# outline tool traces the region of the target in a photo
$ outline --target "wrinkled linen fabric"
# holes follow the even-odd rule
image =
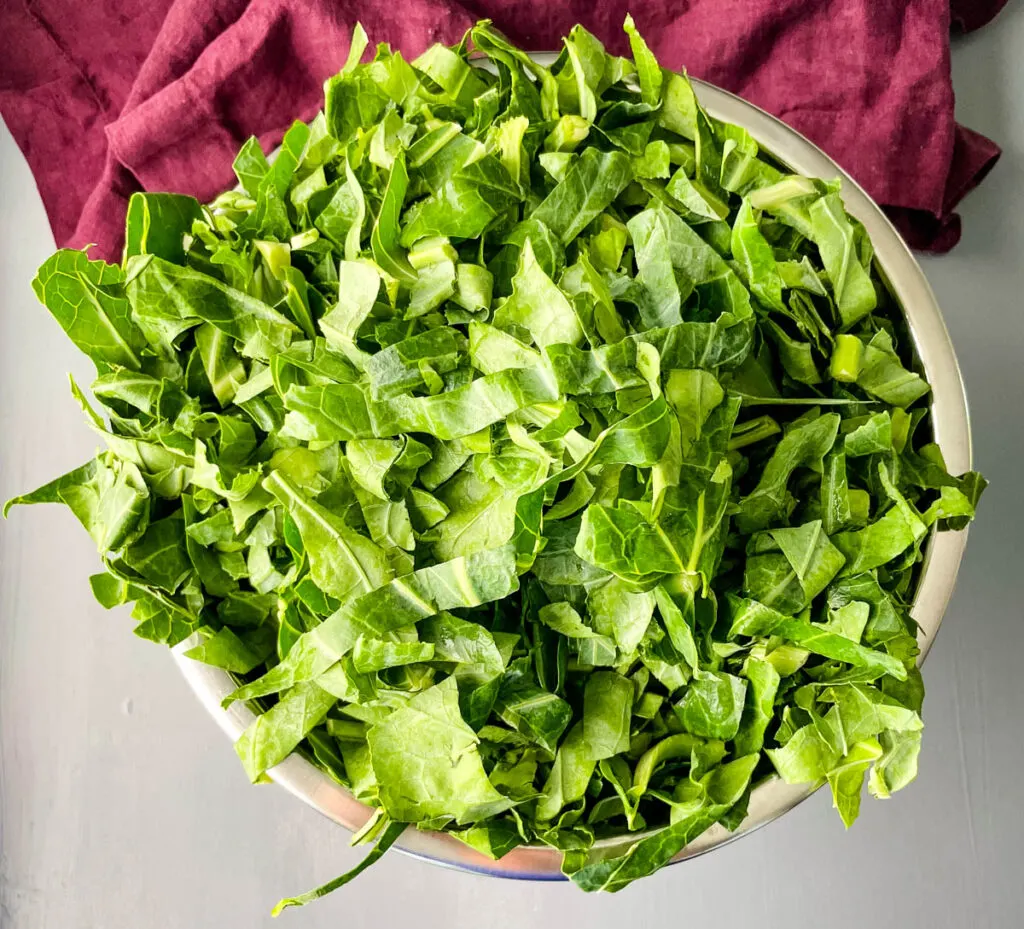
[[[664,66],[681,69],[738,94],[778,116],[823,148],[880,203],[915,248],[943,252],[955,245],[961,233],[955,206],[986,174],[1000,154],[996,143],[956,123],[950,69],[950,29],[976,29],[993,18],[1006,0],[909,0],[897,4],[868,0],[663,0],[659,2],[482,0],[459,3],[442,0],[290,0],[101,0],[87,5],[63,0],[10,0],[0,6],[0,112],[32,169],[58,245],[94,244],[93,257],[119,259],[127,198],[136,190],[173,190],[207,200],[234,184],[231,163],[236,150],[251,135],[271,149],[294,119],[310,120],[322,104],[322,82],[344,64],[354,23],[361,21],[373,42],[387,41],[411,58],[436,41],[454,43],[475,20],[487,17],[527,50],[554,50],[574,23],[581,22],[618,54],[629,49],[620,25],[629,11]]]

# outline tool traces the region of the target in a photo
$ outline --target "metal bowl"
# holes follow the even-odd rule
[[[842,180],[842,196],[850,213],[862,222],[874,244],[878,269],[904,311],[910,334],[932,390],[932,428],[952,474],[971,469],[971,438],[966,397],[955,353],[935,297],[922,271],[903,240],[881,210],[843,170],[815,145],[773,116],[734,95],[705,82],[693,81],[700,102],[713,117],[744,127],[770,155],[799,175]],[[501,877],[534,880],[562,880],[560,853],[548,847],[528,846],[515,849],[495,862],[446,834],[409,829],[396,844],[403,852],[441,865]],[[911,613],[920,626],[921,663],[933,642],[952,593],[966,540],[966,531],[933,534],[929,542]],[[365,823],[372,811],[300,754],[293,754],[268,773],[277,784],[347,829],[355,831]],[[774,779],[756,788],[750,799],[748,816],[734,833],[716,824],[673,858],[674,862],[698,856],[773,821],[815,791],[805,785],[788,785]],[[174,651],[175,658],[192,689],[233,742],[255,718],[253,710],[238,702],[225,711],[220,701],[237,686],[228,673],[184,657],[185,644]],[[600,847],[625,849],[639,838],[636,833],[599,841]],[[535,55],[540,64],[550,65],[554,55]]]

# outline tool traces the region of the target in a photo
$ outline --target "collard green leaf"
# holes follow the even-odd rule
[[[552,375],[540,366],[512,369],[483,377],[447,392],[428,397],[401,396],[381,401],[372,401],[360,385],[346,384],[290,387],[283,398],[288,412],[284,428],[292,437],[308,441],[330,441],[391,436],[406,432],[422,432],[446,440],[472,435],[518,410],[535,404],[557,400],[559,395]]]
[[[589,223],[602,213],[622,191],[633,177],[628,157],[620,152],[602,152],[588,147],[569,170],[566,176],[536,208],[529,218],[544,223],[565,245],[577,237]]]
[[[540,266],[535,257],[531,242],[528,238],[521,251],[518,269],[512,280],[513,294],[495,314],[495,323],[499,326],[517,326],[529,332],[535,343],[541,348],[557,343],[575,344],[582,339],[583,333],[578,320],[568,300]]]
[[[744,283],[767,308],[784,311],[782,292],[783,283],[771,245],[762,234],[749,200],[744,200],[733,225],[731,242],[733,257],[737,261]]]
[[[413,642],[393,642],[361,635],[355,644],[352,657],[354,669],[360,673],[371,673],[388,668],[428,661],[434,657],[435,649],[431,643]]]
[[[337,699],[313,683],[305,683],[286,693],[275,706],[255,719],[236,742],[235,749],[250,780],[254,783],[268,770],[285,759],[313,728],[320,723]]]
[[[439,490],[438,499],[449,510],[444,519],[432,528],[426,538],[433,542],[433,550],[440,561],[486,549],[499,547],[510,539],[513,535],[517,497],[497,481],[483,479],[473,470],[464,470],[455,476]]]
[[[558,696],[544,689],[536,682],[529,659],[518,659],[510,667],[502,681],[495,706],[495,711],[500,718],[519,732],[529,741],[538,745],[553,756],[559,740],[569,723],[572,715],[571,707]]]
[[[417,469],[431,460],[430,448],[410,437],[403,436],[396,439],[370,439],[350,440],[346,445],[346,459],[352,479],[366,491],[383,500],[398,500],[405,496],[416,476]]]
[[[827,413],[791,429],[777,445],[770,460],[766,464],[754,490],[741,500],[737,523],[742,532],[749,532],[766,527],[786,511],[788,504],[788,483],[794,471],[800,467],[821,468],[821,462],[833,445],[838,431],[840,416],[834,413]]]
[[[137,192],[130,197],[127,211],[125,235],[125,257],[140,254],[153,254],[177,264],[183,264],[185,259],[184,237],[191,232],[193,222],[203,219],[201,205],[192,197],[177,194]]]
[[[385,553],[379,546],[350,528],[344,521],[314,501],[308,499],[279,471],[273,471],[264,482],[265,488],[281,502],[297,525],[310,560],[310,569],[314,581],[321,590],[343,602],[371,591],[388,583],[393,575]]]
[[[870,394],[898,408],[905,408],[929,392],[930,387],[919,374],[905,369],[894,350],[888,333],[881,329],[864,347],[863,358],[857,384]]]
[[[302,635],[283,661],[254,682],[242,686],[227,698],[226,704],[237,700],[249,700],[279,692],[299,682],[316,679],[349,652],[360,634],[368,633],[378,635],[412,624],[446,610],[478,606],[506,597],[518,588],[514,550],[511,545],[424,568],[398,578],[342,607],[313,629]]]
[[[372,850],[353,868],[344,874],[313,890],[292,898],[284,898],[277,903],[270,914],[275,917],[288,907],[305,905],[330,893],[348,883],[382,857],[385,853],[397,840],[407,827],[403,822],[390,822],[379,836]]]
[[[185,545],[184,520],[181,512],[151,523],[140,538],[125,548],[122,557],[125,564],[150,585],[171,594],[175,593],[193,569]]]
[[[537,804],[536,817],[541,822],[553,820],[563,808],[583,799],[597,762],[590,756],[590,749],[585,737],[583,723],[579,722],[570,729],[560,745],[549,775]]]
[[[229,627],[225,626],[197,645],[185,652],[186,656],[195,660],[239,674],[246,674],[264,662],[273,649],[273,638],[268,639],[265,634],[247,636],[245,640]]]
[[[461,238],[475,238],[481,235],[491,222],[520,199],[518,184],[510,178],[504,166],[493,156],[486,155],[478,160],[460,167],[435,193],[413,205],[406,214],[406,221],[401,234],[401,245],[408,247],[426,236],[439,235]]]
[[[685,564],[658,526],[649,522],[637,508],[628,504],[610,507],[594,503],[585,510],[575,550],[582,559],[627,581],[641,585],[657,579],[659,575],[682,573]]]
[[[742,672],[747,681],[745,704],[741,718],[740,725],[734,740],[736,753],[740,755],[754,754],[761,751],[764,743],[765,732],[774,715],[774,703],[781,679],[779,673],[771,663],[763,660],[750,658],[746,662]]]
[[[583,721],[583,737],[587,756],[594,761],[612,757],[628,750],[630,743],[630,726],[634,695],[634,685],[630,680],[612,671],[598,671],[588,677],[584,698]]]
[[[454,677],[413,696],[407,704],[370,729],[368,738],[374,773],[380,788],[381,804],[391,818],[399,822],[418,822],[450,819],[461,825],[492,817],[512,804],[490,784],[480,759],[477,736],[464,722],[459,712],[458,691]]]
[[[104,366],[119,365],[136,371],[140,366],[140,354],[146,343],[146,337],[132,318],[130,306],[124,291],[124,274],[120,268],[101,261],[90,261],[85,253],[65,249],[57,252],[40,267],[32,286],[39,301],[44,304],[77,347],[91,358],[101,370]]]
[[[833,803],[847,828],[854,822],[859,814],[860,802],[864,777],[868,768],[878,761],[883,753],[881,747],[875,739],[867,739],[853,745],[839,762],[836,768],[829,772],[827,779],[833,795]]]
[[[825,534],[820,521],[814,521],[799,527],[779,529],[752,537],[748,550],[744,579],[744,589],[755,599],[782,612],[796,613],[823,591],[844,565],[846,560],[842,552],[833,545]]]
[[[370,379],[373,399],[377,400],[407,392],[425,386],[424,369],[426,365],[438,375],[443,375],[457,368],[465,351],[465,337],[455,329],[446,327],[432,329],[390,345],[373,355],[367,363],[366,371]]]
[[[891,416],[886,412],[873,415],[846,434],[844,441],[844,449],[847,457],[858,457],[873,454],[888,452],[892,447],[892,427]]]
[[[732,597],[733,622],[730,635],[764,636],[776,635],[796,645],[820,655],[858,667],[891,675],[899,680],[907,679],[907,671],[902,662],[884,652],[858,644],[846,636],[837,634],[822,626],[797,618],[789,618],[756,601],[746,601]]]
[[[538,610],[538,619],[545,625],[557,632],[569,638],[582,639],[591,638],[600,635],[584,623],[578,612],[567,602],[550,603]]]
[[[840,533],[835,538],[836,547],[844,554],[846,561],[844,573],[852,575],[859,574],[882,565],[894,559],[923,538],[927,530],[925,523],[912,507],[890,482],[884,465],[880,465],[882,483],[893,504],[881,517],[862,529]]]
[[[149,519],[150,495],[141,473],[131,462],[118,461],[109,455],[102,455],[28,494],[13,498],[4,505],[4,516],[15,505],[58,502],[66,504],[92,538],[101,553],[118,550],[145,531]]]
[[[492,633],[478,623],[463,620],[450,613],[442,612],[436,616],[428,618],[418,625],[418,630],[422,640],[433,645],[435,659],[457,663],[463,667],[455,668],[456,678],[477,675],[490,679],[504,673],[505,661]]]
[[[699,737],[724,740],[733,739],[739,730],[747,688],[747,682],[733,675],[713,672],[699,672],[688,686],[682,698],[674,708],[685,729],[691,734]]]
[[[613,578],[588,592],[587,605],[594,628],[603,635],[612,637],[623,654],[631,654],[642,641],[653,616],[655,600],[651,593],[633,591],[630,586],[617,578]]]
[[[156,256],[139,256],[128,259],[125,290],[136,320],[146,337],[165,348],[184,331],[203,322],[208,322],[235,341],[241,355],[265,360],[286,348],[298,330],[294,324],[265,303],[199,272],[171,264]]]
[[[812,203],[809,210],[812,227],[811,234],[817,246],[830,281],[833,296],[843,326],[846,330],[875,308],[877,301],[874,285],[858,251],[853,223],[846,214],[838,193],[829,193]]]
[[[682,322],[681,313],[682,301],[692,288],[692,282],[684,278],[685,293],[681,291],[680,282],[676,277],[671,236],[676,227],[673,215],[669,211],[649,210],[631,219],[628,226],[634,247],[638,270],[637,281],[641,289],[640,313],[647,328],[674,326]]]
[[[869,792],[877,798],[886,799],[894,792],[908,785],[916,776],[921,744],[921,730],[896,732],[892,731],[885,731],[878,736],[883,752],[871,769],[868,785]]]
[[[674,855],[721,818],[740,799],[748,784],[757,760],[755,755],[740,758],[706,775],[705,799],[694,810],[674,823],[635,843],[621,856],[599,860],[587,864],[571,875],[573,882],[582,889],[589,892],[600,890],[615,892],[637,879],[649,875],[669,862]]]
[[[269,170],[269,163],[260,146],[258,140],[254,137],[250,137],[243,145],[235,159],[232,166],[239,183],[250,197],[256,197],[260,182]]]
[[[842,450],[829,452],[824,461],[820,501],[823,527],[826,534],[831,536],[851,522],[852,516],[846,465],[846,456]]]
[[[393,163],[388,181],[383,193],[380,209],[371,233],[371,244],[374,257],[380,267],[393,277],[406,280],[415,280],[416,275],[405,256],[398,250],[399,228],[399,218],[403,205],[408,184],[408,173],[406,168],[404,155],[400,153]]]
[[[840,756],[828,741],[812,723],[795,732],[782,748],[766,750],[768,755],[780,777],[788,783],[803,783],[819,781],[838,763]]]

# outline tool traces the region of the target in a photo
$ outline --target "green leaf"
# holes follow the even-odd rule
[[[148,339],[165,348],[184,331],[203,322],[208,322],[238,343],[238,350],[243,356],[265,360],[286,348],[298,330],[294,324],[265,303],[195,270],[179,267],[154,256],[128,258],[125,290],[136,320]]]
[[[297,525],[310,560],[310,569],[314,581],[322,591],[342,601],[367,593],[388,583],[394,575],[384,550],[346,525],[342,519],[303,495],[280,471],[273,471],[262,484],[283,505]]]
[[[623,855],[590,862],[572,874],[571,878],[578,887],[589,892],[600,890],[615,892],[637,879],[649,875],[669,862],[677,853],[721,818],[743,795],[758,758],[754,755],[737,759],[707,775],[706,799],[698,808],[673,824],[637,841]]]
[[[513,547],[505,546],[500,549],[483,552],[424,568],[395,579],[342,607],[313,629],[301,635],[285,659],[262,677],[237,689],[224,701],[249,700],[279,692],[298,683],[319,677],[351,650],[360,634],[383,634],[445,611],[462,607],[474,607],[503,598],[518,588]]]
[[[425,535],[425,539],[433,542],[433,551],[439,560],[445,560],[483,550],[498,547],[511,539],[513,534],[517,496],[495,480],[484,480],[473,470],[464,470],[457,474],[438,491],[437,499],[448,509],[447,515]]]
[[[426,386],[424,367],[428,365],[437,374],[446,374],[458,367],[466,348],[464,335],[451,327],[438,327],[407,338],[386,347],[372,356],[366,366],[366,372],[370,379],[372,398],[377,400],[411,391]]]
[[[243,145],[235,159],[232,167],[239,182],[243,189],[253,198],[257,195],[260,182],[269,170],[269,164],[256,138],[251,136]]]
[[[845,435],[844,448],[846,455],[850,458],[888,452],[892,447],[892,425],[890,413],[884,412],[872,416]]]
[[[587,600],[588,610],[595,629],[604,636],[611,636],[624,654],[630,654],[639,646],[651,622],[655,606],[655,598],[650,592],[635,592],[624,582],[615,577],[588,592]]]
[[[891,483],[883,465],[879,465],[883,484],[893,504],[881,517],[860,530],[839,533],[835,538],[835,545],[846,558],[845,574],[852,575],[859,574],[887,563],[921,540],[927,532],[926,524]]]
[[[859,814],[861,795],[865,771],[882,756],[882,748],[874,738],[854,744],[827,777],[833,796],[833,805],[839,812],[844,824],[849,829]]]
[[[825,533],[831,536],[851,522],[852,515],[846,466],[846,456],[842,450],[829,452],[825,459],[821,487],[821,501],[822,523]]]
[[[649,522],[637,508],[626,503],[615,507],[593,504],[585,510],[575,549],[580,558],[629,582],[643,584],[662,575],[680,573],[686,569],[679,555],[658,526]]]
[[[374,847],[358,864],[346,873],[313,890],[295,897],[281,899],[275,906],[270,915],[277,916],[288,907],[305,905],[330,893],[348,883],[381,858],[384,854],[397,840],[405,830],[407,824],[399,822],[393,822],[388,824],[378,839]]]
[[[879,740],[884,752],[871,769],[868,786],[869,792],[877,798],[886,799],[894,792],[906,786],[916,777],[918,760],[921,744],[921,731],[886,731],[880,734]]]
[[[730,596],[733,619],[729,637],[737,635],[756,636],[777,635],[793,644],[823,656],[869,670],[892,675],[898,680],[907,680],[907,671],[902,662],[881,651],[858,644],[847,637],[831,632],[819,625],[800,619],[789,618],[760,603]]]
[[[823,591],[844,565],[845,559],[840,549],[833,545],[825,534],[820,521],[816,520],[799,527],[780,529],[754,536],[748,547],[748,556],[744,576],[744,589],[756,600],[787,613],[796,613]]]
[[[436,396],[426,397],[401,396],[382,401],[371,401],[360,386],[352,384],[289,387],[284,398],[288,412],[284,430],[293,437],[307,441],[330,441],[393,436],[406,432],[422,432],[447,440],[471,435],[523,408],[558,399],[558,391],[552,375],[540,366],[529,368],[513,369],[486,376]]]
[[[416,273],[409,264],[407,258],[398,250],[399,230],[399,218],[403,205],[408,184],[408,173],[406,168],[404,154],[399,153],[392,166],[388,182],[384,190],[380,208],[371,233],[371,245],[374,258],[382,269],[395,278],[412,281],[416,279]]]
[[[354,669],[360,673],[371,673],[388,668],[428,661],[434,657],[435,649],[431,643],[421,642],[392,642],[363,635],[358,638],[355,644],[352,657]]]
[[[759,753],[763,747],[765,734],[774,714],[774,704],[781,679],[777,670],[770,662],[753,658],[749,658],[745,663],[742,674],[747,680],[746,700],[739,727],[734,739],[735,752],[739,755],[747,755]]]
[[[662,76],[661,68],[637,29],[631,16],[627,14],[624,25],[625,30],[628,36],[632,53],[636,66],[641,88],[641,96],[642,102],[651,106],[656,106],[659,102],[661,96]]]
[[[584,733],[584,724],[580,721],[571,728],[559,747],[552,767],[537,804],[536,817],[541,822],[553,820],[563,808],[583,799],[592,775],[596,767],[596,762],[591,756],[591,749]]]
[[[486,155],[478,160],[460,167],[431,195],[413,205],[405,215],[406,221],[401,234],[401,244],[407,248],[426,236],[441,235],[456,238],[478,238],[490,223],[504,211],[519,201],[521,195],[518,185],[494,156]]]
[[[882,329],[865,345],[860,371],[857,377],[857,384],[870,394],[898,408],[905,408],[929,392],[930,386],[916,373],[905,369],[895,352],[889,335]]]
[[[13,498],[6,503],[3,510],[5,517],[12,506],[39,503],[62,503],[67,505],[95,542],[100,552],[117,551],[145,531],[149,519],[150,494],[141,474],[133,463],[116,460],[105,454],[33,491]]]
[[[583,724],[583,734],[587,756],[594,761],[612,757],[627,751],[630,745],[630,726],[634,695],[634,685],[630,680],[612,671],[600,671],[592,673],[587,681],[584,697]]]
[[[184,236],[191,232],[193,222],[203,219],[201,205],[192,197],[177,194],[136,192],[129,199],[126,221],[125,242],[125,257],[144,254],[153,254],[177,264],[185,264]]]
[[[785,312],[782,296],[783,283],[772,247],[762,234],[749,200],[744,199],[733,224],[731,243],[733,255],[739,266],[741,278],[754,295],[768,308]]]
[[[856,245],[854,227],[846,214],[839,193],[828,193],[812,203],[809,210],[811,221],[811,235],[817,246],[831,285],[832,294],[844,329],[848,329],[876,307],[877,297],[868,268],[864,266]]]
[[[422,443],[407,436],[396,439],[372,439],[350,440],[346,446],[346,457],[353,480],[368,492],[383,500],[395,500],[403,498],[416,477],[416,470],[431,459],[430,450]]]
[[[578,612],[567,602],[550,603],[538,610],[538,619],[549,628],[569,638],[582,639],[598,637],[598,633],[584,623]]]
[[[675,706],[675,711],[686,730],[693,735],[706,738],[726,740],[734,738],[739,730],[747,688],[747,682],[733,675],[715,672],[698,672],[688,686],[682,698]]]
[[[526,739],[553,755],[559,740],[570,721],[572,714],[570,706],[562,699],[537,684],[529,659],[517,659],[510,667],[503,678],[494,711],[502,720],[522,734]]]
[[[459,713],[458,690],[454,677],[448,679],[412,697],[406,706],[396,710],[368,731],[368,740],[374,773],[379,784],[381,804],[393,820],[401,822],[452,820],[461,825],[492,817],[513,804],[491,785],[484,771],[478,748],[478,737],[466,724]]]
[[[838,762],[840,756],[812,723],[795,732],[783,747],[766,751],[780,777],[788,783],[802,783],[820,781]]]
[[[454,673],[457,679],[479,677],[485,680],[501,675],[505,668],[505,661],[492,633],[478,623],[463,620],[450,613],[443,612],[424,620],[418,627],[422,641],[433,645],[435,659],[459,664]]]
[[[186,657],[238,674],[247,674],[265,661],[273,648],[273,638],[268,641],[264,635],[258,639],[253,635],[248,643],[229,627],[225,626],[218,630],[199,644],[185,652]]]
[[[265,772],[285,759],[314,727],[319,724],[336,701],[334,696],[313,683],[304,683],[283,695],[277,704],[261,716],[257,716],[236,742],[235,749],[250,780],[255,783]]]
[[[125,564],[150,584],[171,594],[175,593],[193,569],[185,544],[184,521],[181,512],[169,517],[150,523],[144,534],[136,541],[124,549],[122,556]]]
[[[92,359],[101,371],[107,366],[118,365],[134,370],[140,368],[140,354],[146,343],[146,338],[132,319],[130,306],[125,297],[124,276],[120,268],[101,261],[90,261],[84,252],[62,249],[49,258],[40,268],[32,283],[36,296],[47,308],[78,348]]]
[[[494,321],[498,327],[518,326],[528,331],[537,345],[541,348],[557,343],[575,344],[582,339],[583,333],[578,320],[566,297],[551,280],[536,260],[530,239],[527,240],[520,254],[519,266],[513,280],[513,295],[496,311]]]
[[[788,483],[795,470],[800,467],[822,469],[822,459],[833,446],[839,428],[840,416],[834,413],[827,413],[793,428],[784,435],[765,466],[753,491],[741,500],[737,523],[741,531],[747,533],[767,526],[785,512],[789,504]]]
[[[622,191],[633,177],[629,158],[619,151],[603,152],[588,147],[572,166],[566,176],[536,208],[529,217],[543,223],[553,231],[563,244],[567,244],[577,237],[590,222],[603,212]]]

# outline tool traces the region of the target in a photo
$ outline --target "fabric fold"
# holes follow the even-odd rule
[[[955,123],[949,60],[949,29],[969,30],[989,21],[1005,1],[911,0],[902,4],[878,4],[868,0],[714,0],[628,2],[617,0],[584,8],[573,0],[477,0],[473,4],[442,0],[407,0],[401,4],[368,0],[112,0],[87,9],[64,0],[10,0],[0,11],[0,112],[33,171],[58,244],[96,244],[94,254],[118,260],[126,200],[134,190],[172,190],[208,199],[234,183],[230,164],[239,146],[252,134],[269,150],[295,118],[309,120],[321,105],[322,82],[345,63],[352,26],[360,19],[373,41],[387,41],[411,58],[435,41],[455,42],[478,17],[490,17],[517,42],[538,50],[551,50],[578,19],[618,54],[628,49],[620,24],[630,11],[663,63],[730,89],[777,115],[827,151],[885,208],[914,248],[945,252],[961,234],[956,205],[989,171],[1000,153],[997,144]]]

